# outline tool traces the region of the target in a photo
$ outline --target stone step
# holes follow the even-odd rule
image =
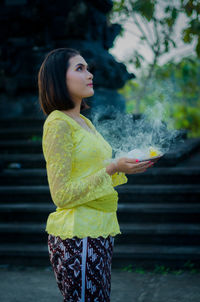
[[[42,130],[43,130],[41,126],[40,127],[36,127],[32,126],[29,125],[29,127],[25,126],[27,127],[20,128],[16,126],[15,128],[1,128],[0,131],[0,138],[1,142],[3,140],[5,141],[13,139],[13,140],[26,139],[31,139],[36,136],[39,138],[40,137],[42,137]]]
[[[117,216],[118,216],[119,223],[134,223],[187,223],[200,224],[200,204],[147,204],[136,203],[132,204],[119,203],[118,206]],[[36,205],[35,203],[19,203],[15,204],[13,203],[9,204],[5,203],[0,205],[0,222],[31,222],[35,223],[37,222],[46,221],[50,213],[56,211],[56,207],[53,203],[49,204],[45,203],[40,203]]]
[[[131,244],[133,241],[135,244],[139,244],[166,245],[177,245],[196,246],[200,246],[199,234],[200,236],[200,224],[186,223],[188,224],[182,223],[156,223],[153,222],[149,223],[120,223],[120,229],[122,234],[116,238],[116,243],[123,244]]]
[[[118,192],[119,196],[119,202],[128,203],[168,203],[200,203],[200,185],[135,185],[124,185],[116,187],[116,191]],[[10,203],[32,202],[41,203],[39,202],[51,203],[52,201],[50,194],[49,187],[46,185],[27,186],[0,186],[0,203],[5,203],[12,202]]]
[[[196,167],[200,167],[200,150],[198,150],[198,151],[190,156],[185,161],[184,159],[181,163],[180,162],[177,166],[181,168],[182,168],[182,167],[187,169],[188,168]]]
[[[116,244],[116,236],[115,238],[112,262],[112,268],[122,268],[125,266],[142,267],[148,269],[153,269],[157,265],[179,269],[184,266],[184,270],[186,268],[185,264],[189,262],[194,264],[196,267],[200,267],[200,247],[198,246],[191,247],[178,245],[176,246],[139,245],[131,243],[130,245],[120,245]],[[9,266],[13,265],[26,266],[33,266],[38,267],[51,265],[50,262],[48,248],[47,235],[43,244],[30,244],[26,243],[24,244],[20,243],[16,244],[12,243],[3,243],[0,247],[0,265],[4,265],[9,264]]]
[[[21,117],[19,118],[7,118],[5,119],[1,118],[0,121],[0,128],[3,129],[10,129],[11,131],[16,128],[21,128],[22,130],[26,128],[39,127],[41,128],[42,127],[45,120],[45,118],[25,118]]]
[[[48,185],[46,169],[25,169],[21,168],[17,169],[11,168],[7,168],[0,172],[0,181],[1,185],[14,185],[12,184],[19,185]]]
[[[184,204],[178,203],[179,204],[174,203],[166,204],[155,204],[141,203],[127,204],[119,202],[118,207],[117,215],[118,217],[119,223],[160,223],[185,223],[200,224],[200,204],[196,204],[188,203],[190,204],[182,203]]]
[[[134,174],[130,175],[126,175],[128,179],[128,184],[163,184],[200,184],[200,167],[172,167],[162,168],[154,167],[149,169],[143,173]],[[4,170],[0,172],[0,181],[1,185],[14,185],[12,184],[19,185],[48,185],[46,169],[25,169],[21,168],[19,169],[15,169],[9,168]]]
[[[3,222],[14,222],[18,223],[23,222],[31,222],[35,223],[37,222],[46,221],[49,214],[52,212],[56,211],[56,207],[53,203],[47,204],[49,203],[40,203],[36,205],[35,203],[24,203],[10,204],[6,203],[4,204],[0,204],[0,221]]]
[[[35,141],[30,139],[28,140],[24,140],[20,139],[22,140],[14,140],[4,141],[0,141],[0,147],[1,153],[6,154],[20,153],[42,153],[42,144],[41,140]]]
[[[192,167],[156,167],[156,166],[147,170],[146,172],[142,173],[134,174],[130,175],[126,175],[128,179],[128,184],[145,184],[143,185],[152,184],[178,184],[182,185],[187,184],[200,184],[200,166]]]
[[[32,169],[41,168],[46,168],[46,165],[44,157],[42,153],[40,154],[30,153],[32,154],[0,154],[1,161],[5,162],[4,163],[4,167],[5,169],[9,167],[10,165],[11,164],[16,163],[20,165],[20,167],[24,169],[29,168],[34,168]]]
[[[126,185],[115,187],[119,194],[120,201],[124,203],[136,203],[134,202],[141,203],[179,203],[200,203],[200,185],[192,185],[188,184],[180,185],[181,184],[175,185],[164,185],[161,184],[157,185]]]
[[[6,162],[13,162],[13,156],[16,156],[23,152],[23,157],[17,157],[20,163],[22,158],[22,168],[27,167],[27,163],[23,159],[25,154],[27,159],[29,155],[31,158],[35,153],[40,154],[40,152],[43,157],[42,150],[42,141],[22,140],[12,140],[8,141],[0,141],[1,154],[0,155],[2,160]],[[164,155],[158,162],[155,163],[156,167],[165,166],[175,166],[179,164],[184,160],[188,159],[191,155],[196,153],[200,148],[200,137],[195,139],[188,139],[183,143],[179,143],[171,148],[171,150]],[[42,168],[41,164],[38,168]],[[24,161],[26,165],[24,167]]]
[[[120,229],[122,233],[121,236],[117,236],[116,243],[121,244],[130,244],[134,241],[134,244],[141,244],[172,245],[200,246],[200,242],[199,238],[200,234],[200,225],[191,224],[163,223],[120,223]],[[47,223],[19,223],[0,223],[0,227],[1,243],[25,243],[44,243],[46,236],[45,228]]]
[[[178,165],[182,162],[185,161],[195,154],[200,152],[200,137],[198,138],[193,138],[187,139],[182,142],[178,142],[171,146],[171,148],[163,157],[163,161],[162,165],[166,163],[167,166],[171,166]],[[156,163],[158,167],[160,164],[160,160]]]
[[[187,268],[186,263],[192,263],[196,267],[200,267],[200,246],[192,246],[176,245],[172,246],[168,245],[148,245],[144,244],[140,245],[134,244],[132,243],[128,245],[121,245],[117,244],[115,239],[112,268],[121,268],[132,265],[133,269],[134,268],[142,267],[148,269],[152,269],[156,266],[163,266],[168,267],[176,269],[184,268],[184,270]]]

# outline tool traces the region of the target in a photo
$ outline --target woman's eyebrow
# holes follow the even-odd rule
[[[88,64],[85,65],[85,64],[80,63],[75,66],[75,67],[79,66],[79,65],[88,67]]]

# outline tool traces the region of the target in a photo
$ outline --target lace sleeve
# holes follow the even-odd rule
[[[117,187],[116,186],[124,184],[128,182],[128,180],[125,174],[126,173],[121,172],[117,172],[111,176],[112,178],[112,183],[113,187]]]
[[[105,195],[105,191],[111,191],[110,186],[112,189],[112,178],[106,171],[106,167],[93,174],[80,180],[72,180],[70,176],[72,171],[72,166],[73,144],[71,128],[64,120],[54,120],[49,123],[44,131],[42,144],[44,156],[46,161],[47,174],[50,191],[53,202],[60,208],[72,208],[90,201],[101,197]]]
[[[125,173],[121,172],[117,172],[112,175],[111,176],[112,182],[112,186],[115,187],[119,185],[120,185],[124,184],[128,182],[128,178],[126,177]],[[106,160],[105,159],[104,164],[106,168],[109,164],[114,162],[116,160],[112,158]]]

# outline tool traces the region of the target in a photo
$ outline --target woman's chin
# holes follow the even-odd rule
[[[89,91],[88,94],[84,97],[89,97],[94,95],[94,90],[92,88],[90,93]]]

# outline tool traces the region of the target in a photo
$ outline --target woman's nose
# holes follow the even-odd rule
[[[89,78],[93,78],[93,74],[92,73],[88,71],[89,75]]]

